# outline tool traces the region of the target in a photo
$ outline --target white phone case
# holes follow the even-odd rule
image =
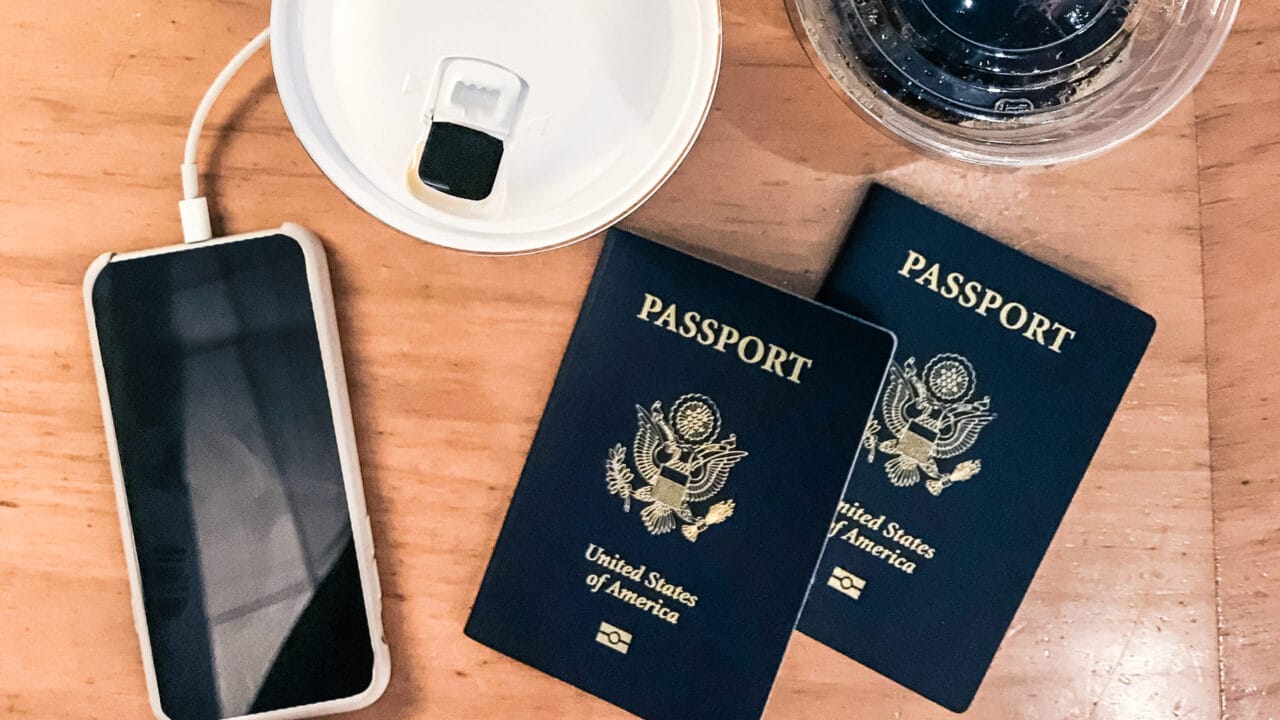
[[[131,252],[102,254],[92,263],[86,274],[83,288],[95,368],[131,590],[134,621],[140,644],[150,703],[157,719],[169,720],[161,706],[143,601],[140,571],[98,335],[92,297],[93,288],[102,270],[110,263],[283,234],[297,242],[303,252],[330,403],[332,408],[339,458],[343,476],[374,659],[371,684],[362,692],[351,697],[226,719],[231,720],[292,720],[353,711],[369,706],[383,694],[390,680],[390,655],[384,636],[381,614],[381,590],[375,562],[373,541],[364,495],[327,262],[322,244],[313,234],[297,224],[285,223],[281,228],[218,238],[195,244],[182,244]]]

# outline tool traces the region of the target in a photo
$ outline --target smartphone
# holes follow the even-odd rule
[[[378,699],[389,681],[390,664],[381,621],[381,598],[358,461],[326,260],[321,243],[302,227],[287,224],[280,229],[163,248],[99,256],[87,272],[84,293],[137,626],[151,706],[157,717],[175,720],[276,719],[311,717],[361,708]]]

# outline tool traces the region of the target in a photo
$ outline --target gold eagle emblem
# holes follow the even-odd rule
[[[622,498],[624,511],[629,512],[632,499],[647,504],[640,513],[642,522],[652,535],[668,534],[682,521],[681,534],[692,543],[710,527],[728,519],[734,513],[734,501],[730,499],[712,504],[701,517],[694,512],[695,504],[708,501],[723,489],[734,466],[749,454],[737,448],[736,434],[720,440],[721,420],[719,409],[709,397],[699,394],[685,394],[665,413],[661,402],[654,402],[649,409],[636,405],[638,428],[632,444],[634,472],[627,462],[625,447],[620,442],[611,448],[605,461],[608,492]],[[635,483],[637,473],[642,482]]]
[[[889,456],[884,466],[887,477],[893,485],[900,487],[913,486],[926,476],[926,489],[935,496],[954,484],[970,479],[981,471],[981,461],[976,459],[960,462],[950,472],[942,473],[937,462],[957,457],[972,449],[982,430],[997,416],[989,411],[991,399],[987,396],[972,402],[976,389],[977,375],[969,361],[958,354],[944,353],[933,357],[920,372],[913,357],[902,364],[892,363],[880,407],[881,418],[891,437],[880,442],[881,423],[874,418],[869,423],[863,436],[863,446],[868,452],[868,461],[874,461],[877,450]]]

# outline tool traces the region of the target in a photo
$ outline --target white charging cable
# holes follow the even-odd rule
[[[231,79],[255,53],[262,49],[269,42],[269,27],[255,37],[234,56],[209,87],[194,115],[187,139],[181,173],[184,198],[179,204],[184,242],[193,243],[205,241],[212,237],[211,221],[207,201],[199,192],[198,145],[203,128],[213,104]]]

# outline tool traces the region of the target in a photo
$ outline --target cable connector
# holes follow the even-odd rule
[[[203,197],[180,201],[179,206],[183,236],[183,241],[188,244],[201,242],[212,238],[211,220],[207,200]]]
[[[212,238],[211,220],[207,200],[203,197],[195,197],[198,193],[198,169],[195,163],[184,163],[182,167],[182,176],[185,199],[179,203],[184,243],[201,242]]]
[[[263,48],[269,40],[269,28],[263,30],[237,53],[220,73],[206,92],[194,115],[187,139],[181,171],[184,198],[179,204],[184,243],[195,243],[212,239],[211,222],[207,200],[199,194],[198,143],[204,125],[213,104],[230,80],[256,52]]]

